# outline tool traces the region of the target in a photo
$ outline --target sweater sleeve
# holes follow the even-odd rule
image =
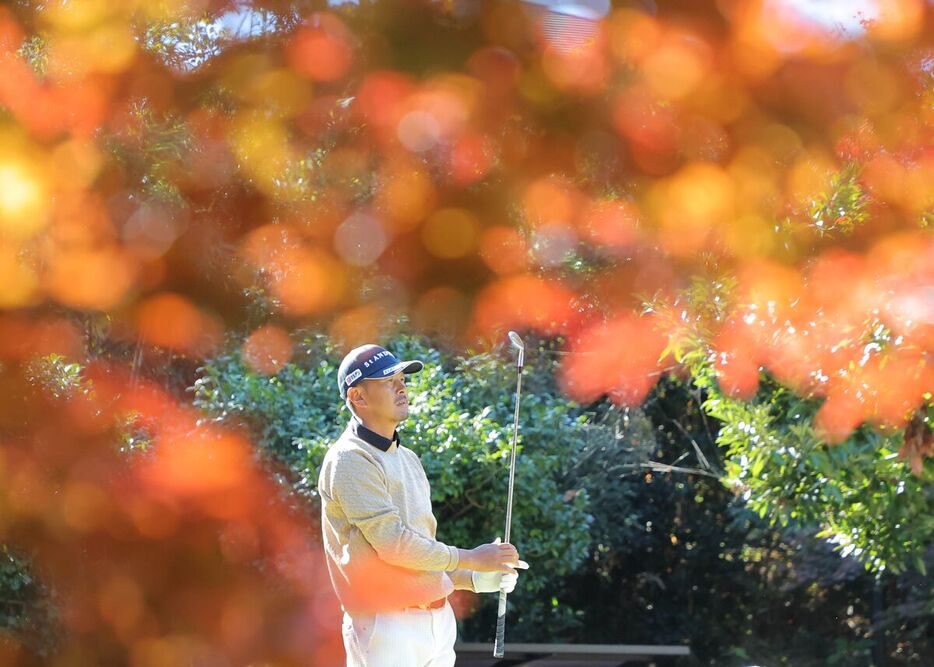
[[[382,561],[397,566],[417,570],[438,570],[449,571],[457,568],[459,556],[456,548],[426,537],[406,527],[389,493],[387,482],[381,468],[362,454],[355,452],[346,452],[335,460],[332,472],[331,495],[340,506],[348,521],[359,529]]]
[[[448,573],[454,585],[455,590],[465,590],[475,592],[473,584],[472,575],[473,571],[468,569],[456,569]]]

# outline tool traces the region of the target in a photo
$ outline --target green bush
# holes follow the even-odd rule
[[[726,318],[736,279],[721,277],[707,280],[698,278],[671,303],[656,299],[646,305],[668,323],[684,317],[679,336],[671,341],[667,351],[690,373],[693,386],[704,396],[703,410],[720,425],[716,442],[724,452],[724,482],[742,496],[748,506],[776,526],[808,529],[817,525],[822,535],[838,546],[844,556],[852,555],[874,572],[904,572],[911,567],[925,573],[925,553],[934,545],[934,458],[917,455],[914,471],[906,456],[906,431],[863,424],[841,443],[826,444],[815,421],[823,400],[813,395],[798,395],[762,369],[756,394],[746,400],[731,396],[720,387],[713,334]],[[928,392],[925,405],[915,415],[919,429],[929,437],[934,427],[934,402]],[[881,349],[888,345],[886,334],[873,344]]]
[[[274,376],[265,376],[252,371],[241,359],[238,341],[232,341],[227,351],[208,360],[199,370],[199,376],[193,387],[195,406],[205,411],[210,419],[243,426],[252,433],[260,451],[270,460],[283,465],[291,475],[290,482],[305,497],[314,499],[318,466],[325,446],[339,435],[345,426],[348,413],[339,400],[336,385],[337,352],[325,337],[308,335],[296,344],[292,361]]]
[[[0,645],[3,641],[3,634],[8,633],[15,638],[17,643],[24,645],[37,655],[46,657],[54,651],[61,636],[59,612],[55,604],[54,594],[40,580],[35,573],[35,568],[30,558],[15,552],[5,545],[0,545]]]

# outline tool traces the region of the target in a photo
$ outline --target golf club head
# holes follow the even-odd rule
[[[513,347],[519,351],[518,360],[518,366],[521,368],[524,364],[524,353],[525,347],[522,338],[514,331],[508,331],[508,337]]]
[[[524,350],[524,343],[518,333],[514,331],[509,331],[508,336],[514,348],[521,350]]]

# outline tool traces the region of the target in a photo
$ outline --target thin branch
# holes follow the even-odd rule
[[[716,479],[720,479],[721,475],[715,473],[710,471],[697,468],[688,468],[671,465],[659,462],[652,461],[647,463],[627,464],[623,464],[621,467],[648,469],[654,472],[675,472],[687,474],[694,474],[706,476]]]
[[[711,465],[694,438],[684,427],[679,421],[669,416],[665,410],[661,403],[659,403],[659,409],[666,419],[675,425],[680,432],[688,439],[694,449],[700,464],[709,471],[715,470]]]
[[[689,452],[685,451],[687,452],[682,453],[671,465],[676,465],[682,461],[683,459],[687,457]]]
[[[687,437],[693,447],[701,465],[708,470],[713,470],[712,467],[696,441],[682,425],[677,420],[672,420],[685,437]]]

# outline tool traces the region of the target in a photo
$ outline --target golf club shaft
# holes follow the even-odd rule
[[[506,543],[510,542],[514,483],[517,445],[519,412],[521,392],[521,386],[524,351],[520,348],[519,360],[517,365],[518,373],[514,417],[514,427],[511,456],[508,489],[506,520],[504,539]],[[499,658],[503,657],[505,645],[505,622],[507,593],[500,589],[493,657]]]
[[[504,536],[504,541],[509,544],[510,540],[513,500],[515,471],[516,463],[518,428],[521,389],[522,371],[522,366],[518,365],[518,371],[517,386],[515,403],[514,418],[514,429],[512,442],[508,490],[507,509]]]

